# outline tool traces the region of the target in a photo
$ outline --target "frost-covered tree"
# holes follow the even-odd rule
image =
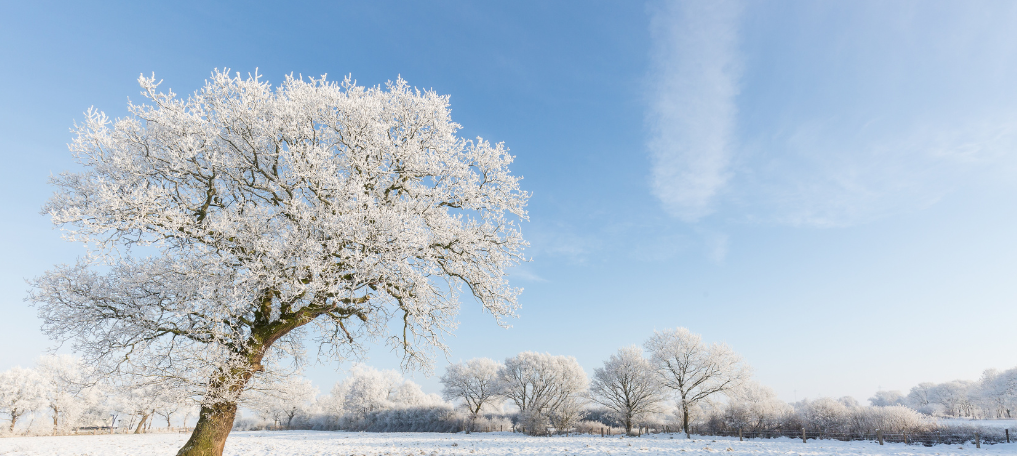
[[[726,345],[717,343],[708,346],[702,342],[700,335],[692,333],[687,329],[680,327],[672,330],[656,331],[644,345],[651,357],[663,385],[674,391],[682,419],[683,431],[690,437],[689,422],[690,408],[712,395],[730,390],[749,378],[750,371],[741,358]]]
[[[631,434],[633,425],[648,414],[661,412],[661,404],[666,398],[660,379],[650,361],[643,357],[641,349],[636,345],[620,349],[617,354],[611,355],[602,368],[596,368],[590,388],[592,400],[608,408],[623,424],[627,433]]]
[[[470,414],[471,426],[485,405],[492,405],[500,398],[499,389],[498,374],[501,367],[496,361],[486,358],[476,358],[468,361],[450,365],[440,380],[443,386],[442,394],[444,399],[450,401],[461,400],[464,406]]]
[[[275,382],[264,384],[256,383],[254,387],[247,391],[242,399],[244,405],[254,410],[265,419],[273,422],[277,428],[283,424],[286,429],[290,429],[295,416],[307,407],[310,402],[314,400],[319,392],[308,379],[294,376],[286,376]]]
[[[171,429],[173,424],[172,420],[175,415],[186,414],[194,407],[195,403],[190,398],[176,390],[167,389],[160,395],[160,399],[155,408],[155,414],[161,417],[165,420],[167,430]],[[183,422],[186,424],[186,417]]]
[[[793,413],[793,408],[785,402],[779,399],[773,390],[754,381],[749,380],[725,393],[728,397],[728,403],[725,412],[725,424],[735,429],[741,429],[751,431],[774,429],[778,427],[788,414]]]
[[[971,396],[975,385],[973,381],[957,380],[936,385],[931,391],[930,398],[931,402],[937,403],[942,405],[946,414],[950,416],[970,416],[973,403]]]
[[[334,385],[331,391],[332,400],[335,404],[331,409],[334,413],[352,420],[360,419],[373,412],[383,410],[442,404],[442,399],[436,395],[425,394],[417,383],[404,379],[394,370],[382,371],[366,365],[357,365],[352,368],[348,377]]]
[[[923,382],[911,388],[908,394],[905,398],[905,403],[910,407],[921,412],[928,414],[933,414],[928,410],[932,402],[932,397],[935,384],[930,382]]]
[[[884,407],[888,406],[901,405],[905,404],[905,396],[899,391],[894,390],[890,391],[881,391],[876,392],[873,397],[869,398],[868,400],[872,406]]]
[[[501,393],[518,407],[524,431],[533,434],[543,433],[546,425],[554,425],[559,432],[565,432],[581,418],[581,406],[584,401],[589,382],[585,373],[574,357],[556,356],[544,353],[524,352],[514,357],[508,358],[499,373],[499,381],[501,385]]]
[[[82,413],[82,409],[88,405],[85,395],[87,391],[87,382],[85,369],[79,358],[69,355],[48,355],[40,358],[37,369],[41,380],[41,397],[52,414],[53,430],[55,435],[72,420]]]
[[[1013,412],[1017,407],[1017,367],[1001,372],[995,369],[985,370],[977,385],[977,397],[988,415],[998,418],[1013,418]]]
[[[138,79],[150,104],[129,104],[130,116],[113,121],[91,109],[70,146],[83,171],[55,176],[56,192],[44,209],[69,240],[83,243],[89,251],[76,265],[59,266],[34,280],[30,300],[36,303],[46,331],[53,338],[73,340],[76,349],[105,370],[157,378],[165,385],[189,386],[204,396],[195,431],[178,454],[220,454],[236,414],[238,398],[272,352],[299,354],[306,327],[316,330],[319,353],[338,357],[358,355],[365,337],[382,337],[403,354],[406,367],[423,366],[453,326],[461,292],[472,294],[497,319],[514,314],[519,290],[508,285],[505,269],[521,261],[525,245],[518,228],[528,196],[508,169],[512,157],[502,145],[461,139],[450,117],[448,97],[411,88],[401,79],[384,87],[360,87],[348,78],[342,82],[288,77],[276,90],[255,76],[246,79],[216,70],[202,88],[186,99],[158,92],[155,77]]]
[[[846,407],[850,409],[856,408],[861,406],[859,402],[854,397],[850,396],[842,396],[836,400]]]
[[[850,410],[838,401],[827,397],[823,397],[815,400],[811,400],[805,399],[793,405],[803,425],[807,428],[814,431],[827,432],[833,432],[839,430],[839,427],[847,423]]]
[[[23,368],[17,366],[6,371],[0,373],[0,413],[6,414],[9,419],[9,431],[13,433],[19,418],[45,405],[42,399],[42,382],[40,376],[36,370]]]

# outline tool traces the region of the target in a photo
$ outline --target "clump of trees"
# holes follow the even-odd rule
[[[903,405],[930,416],[967,418],[1010,419],[1017,417],[1017,367],[1003,371],[993,369],[985,370],[978,381],[956,380],[937,384],[928,382],[921,383],[913,387],[906,395],[899,391],[879,391],[868,401],[875,406]]]
[[[165,428],[172,428],[175,422],[181,428],[189,415],[193,415],[196,403],[172,390],[149,385],[141,385],[109,381],[94,375],[94,371],[84,364],[80,358],[67,355],[50,355],[41,357],[34,368],[15,367],[0,373],[0,411],[9,421],[0,428],[0,435],[57,435],[78,432],[130,432],[141,433],[161,428],[156,426],[156,417],[162,417]]]

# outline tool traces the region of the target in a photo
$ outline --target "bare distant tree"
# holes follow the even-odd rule
[[[471,427],[484,405],[490,404],[499,397],[499,391],[498,372],[501,366],[493,360],[486,358],[476,358],[463,363],[459,363],[449,366],[440,380],[443,385],[442,393],[445,400],[462,400],[470,415]]]
[[[623,423],[627,433],[631,433],[633,424],[647,414],[659,412],[661,403],[665,398],[663,387],[653,365],[642,356],[642,350],[637,346],[629,346],[621,349],[604,363],[604,367],[595,369],[590,389],[592,400],[610,409]]]
[[[654,335],[645,343],[645,347],[652,355],[652,361],[664,386],[673,390],[677,396],[682,417],[683,430],[689,438],[689,408],[712,395],[729,390],[739,385],[750,376],[750,370],[742,361],[741,357],[734,353],[727,345],[718,343],[708,346],[702,343],[700,335],[691,333],[688,329],[680,327],[672,330],[655,331]]]

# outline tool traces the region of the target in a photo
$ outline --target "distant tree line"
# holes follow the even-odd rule
[[[869,400],[873,406],[882,406],[903,405],[930,416],[958,417],[990,419],[1013,419],[1017,410],[1017,367],[1003,371],[988,368],[977,381],[957,380],[937,384],[929,382],[921,383],[913,387],[906,395],[899,391],[879,391]]]
[[[642,346],[625,347],[609,357],[589,378],[574,357],[524,351],[501,362],[482,357],[450,365],[441,377],[442,395],[424,393],[420,386],[394,371],[383,371],[357,364],[323,396],[299,374],[258,379],[242,396],[241,405],[249,412],[235,424],[235,429],[305,429],[395,432],[515,431],[535,435],[574,432],[640,433],[644,430],[709,433],[801,430],[816,433],[926,432],[942,428],[932,417],[1011,418],[1017,399],[1017,368],[1005,371],[987,370],[978,382],[921,383],[905,395],[897,391],[878,391],[865,407],[851,397],[807,399],[790,404],[779,399],[773,390],[751,380],[749,367],[725,344],[704,344],[699,336],[681,328],[656,332]],[[0,373],[0,411],[9,419],[0,434],[58,434],[74,432],[142,432],[184,426],[197,413],[201,395],[172,393],[179,390],[152,384],[90,380],[87,368],[74,356],[44,356],[33,370],[17,367]]]

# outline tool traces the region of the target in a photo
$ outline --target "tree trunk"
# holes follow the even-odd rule
[[[51,405],[51,409],[53,410],[53,435],[57,435],[58,431],[58,422],[59,410],[57,406],[53,405]]]
[[[687,439],[691,439],[689,425],[689,416],[688,405],[683,398],[682,402],[683,422],[683,429],[686,434]]]
[[[144,427],[150,415],[148,414],[144,414],[143,412],[141,419],[134,432],[134,434],[139,434],[143,432],[144,432]]]
[[[189,439],[179,451],[176,456],[222,456],[226,440],[233,426],[237,410],[237,403],[220,403],[207,406],[202,406],[197,423]]]
[[[237,411],[237,400],[254,373],[263,369],[261,361],[274,342],[294,329],[311,321],[319,314],[311,315],[297,313],[288,318],[270,321],[273,293],[270,289],[266,294],[260,309],[255,314],[256,322],[251,328],[251,336],[241,356],[242,364],[227,368],[229,372],[214,374],[210,382],[209,391],[225,391],[226,397],[207,405],[202,405],[198,421],[189,439],[178,452],[176,456],[222,456],[227,437],[232,429]]]

